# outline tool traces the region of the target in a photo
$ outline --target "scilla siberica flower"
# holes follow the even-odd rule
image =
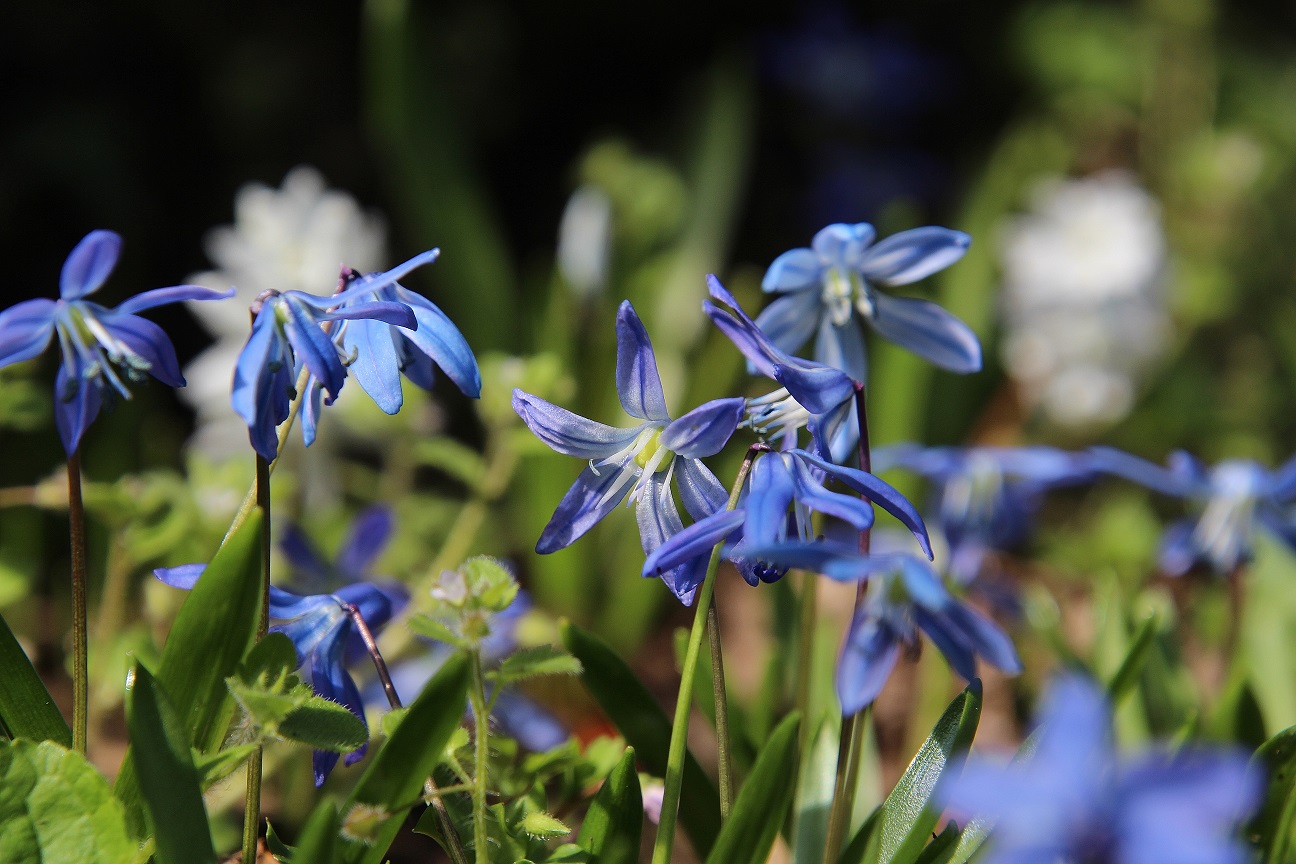
[[[322,394],[327,394],[326,404],[333,402],[344,383],[347,365],[360,359],[347,353],[339,341],[339,334],[327,331],[325,325],[336,321],[371,320],[415,331],[419,320],[409,305],[400,301],[367,299],[419,266],[435,259],[436,249],[424,253],[387,272],[359,278],[329,298],[298,291],[266,291],[252,306],[255,315],[250,336],[236,364],[231,400],[235,411],[247,424],[254,451],[269,461],[276,457],[278,446],[275,428],[288,417],[299,371],[304,366],[310,373],[302,416],[303,439],[309,444],[313,440]]]
[[[1203,508],[1200,516],[1175,522],[1163,534],[1158,564],[1167,575],[1180,576],[1196,566],[1205,566],[1224,576],[1251,560],[1254,532],[1261,527],[1296,550],[1296,516],[1291,506],[1296,500],[1296,457],[1272,472],[1253,460],[1229,459],[1209,468],[1188,453],[1179,450],[1171,455],[1166,468],[1112,448],[1098,447],[1091,450],[1096,469],[1118,475],[1164,494],[1193,500]]]
[[[512,407],[536,436],[557,452],[589,461],[587,466],[561,501],[537,543],[536,551],[544,555],[570,545],[624,500],[634,503],[644,551],[649,554],[684,527],[671,493],[670,481],[677,476],[683,505],[694,519],[702,519],[724,506],[728,496],[716,477],[698,460],[719,452],[732,435],[742,415],[744,401],[740,398],[715,399],[672,421],[669,416],[652,346],[646,331],[629,301],[619,307],[616,324],[618,347],[616,375],[618,397],[626,412],[642,422],[628,429],[616,428],[583,418],[531,394],[515,389]],[[700,583],[702,576],[668,570],[662,577],[684,604],[692,603],[692,592],[676,587]]]
[[[1118,758],[1112,749],[1109,708],[1100,689],[1091,681],[1074,675],[1057,679],[1048,690],[1038,715],[1038,743],[1033,754],[1006,765],[975,755],[967,760],[961,772],[949,771],[935,791],[938,799],[957,817],[983,819],[992,825],[983,864],[1023,864],[1028,861],[1073,864],[1241,864],[1253,858],[1233,834],[1233,827],[1250,814],[1259,802],[1262,781],[1242,753],[1225,750],[1185,749]]]
[[[972,241],[966,233],[932,226],[900,232],[874,245],[876,231],[870,223],[836,224],[826,226],[814,236],[811,248],[798,248],[782,254],[769,266],[762,283],[764,291],[784,294],[759,314],[757,324],[782,351],[796,352],[817,331],[814,356],[817,361],[844,370],[855,380],[866,381],[867,361],[864,339],[855,315],[883,337],[954,373],[979,372],[982,362],[979,340],[967,325],[936,304],[913,298],[893,298],[875,287],[911,284],[951,265],[962,257]]]
[[[197,286],[185,285],[149,290],[129,299],[111,310],[85,299],[100,288],[113,269],[120,254],[122,238],[112,231],[96,230],[83,237],[64,262],[60,277],[60,300],[28,299],[0,313],[0,367],[34,358],[44,351],[54,333],[58,336],[62,358],[55,385],[55,419],[66,453],[76,452],[83,435],[106,401],[131,397],[124,379],[138,382],[146,372],[171,387],[185,386],[172,343],[159,326],[134,314],[161,305],[186,300],[208,300],[230,298],[234,291],[220,292]]]
[[[975,660],[978,655],[993,666],[1014,675],[1022,668],[1010,638],[991,620],[950,594],[929,561],[910,554],[861,555],[855,548],[838,543],[818,542],[783,544],[749,549],[746,554],[781,565],[813,571],[842,582],[867,582],[864,599],[856,608],[837,669],[837,693],[845,716],[853,715],[875,700],[891,672],[902,648],[917,648],[919,630],[924,631],[959,675],[969,680],[976,676]]]
[[[860,532],[872,528],[874,517],[869,500],[828,490],[823,485],[827,478],[837,479],[856,492],[883,507],[911,530],[926,554],[932,553],[925,526],[914,506],[893,487],[869,473],[836,465],[805,451],[798,449],[780,452],[768,452],[756,455],[736,509],[719,511],[685,528],[648,556],[642,572],[646,577],[678,566],[698,556],[707,557],[715,544],[729,539],[728,554],[748,584],[777,581],[787,569],[746,555],[745,548],[772,546],[790,540],[812,540],[811,512],[816,512],[841,519]]]

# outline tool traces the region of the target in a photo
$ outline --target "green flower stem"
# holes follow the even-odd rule
[[[67,465],[71,576],[73,611],[73,737],[75,750],[83,756],[87,754],[88,709],[87,568],[85,513],[82,499],[80,451],[78,447],[69,457]]]
[[[261,586],[262,590],[262,601],[256,636],[257,640],[264,638],[268,631],[271,540],[270,483],[270,462],[258,454],[256,460],[255,493],[256,505],[263,513]],[[243,861],[256,861],[260,827],[260,803],[262,787],[263,751],[258,746],[249,759],[246,774],[246,786],[243,846]]]
[[[661,813],[651,864],[666,864],[670,861],[682,784],[682,778],[692,694],[704,630],[706,630],[722,544],[718,543],[713,549],[707,570],[697,594],[695,616],[683,665],[669,748]],[[725,509],[734,509],[756,454],[768,449],[767,445],[757,444],[749,448],[737,476]]]
[[[470,695],[474,715],[475,733],[475,764],[472,788],[474,832],[474,851],[476,864],[490,864],[486,814],[487,773],[489,718],[485,694],[485,681],[480,651],[475,648],[470,651],[472,681]]]
[[[711,676],[715,703],[715,722],[717,739],[720,808],[722,822],[727,819],[731,810],[734,794],[732,772],[731,743],[728,718],[727,691],[725,681],[720,631],[716,606],[713,602],[707,610],[707,632],[710,649]]]

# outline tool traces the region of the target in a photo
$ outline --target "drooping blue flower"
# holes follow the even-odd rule
[[[370,318],[355,319],[340,325],[343,353],[356,358],[348,369],[384,413],[396,414],[404,403],[400,379],[401,372],[418,387],[430,391],[438,365],[464,394],[476,399],[480,394],[481,378],[474,354],[459,330],[437,306],[423,296],[400,285],[390,273],[371,273],[364,276],[351,270],[347,278],[347,288],[356,290],[342,307],[373,301],[386,301],[404,304],[411,309],[419,325],[413,330]],[[440,254],[437,248],[419,257],[430,263]]]
[[[747,314],[714,275],[708,275],[709,295],[728,309],[704,300],[703,309],[720,330],[733,341],[753,369],[783,385],[780,389],[764,396],[746,400],[746,423],[768,440],[780,442],[785,448],[795,448],[797,433],[803,427],[809,429],[816,451],[841,463],[859,439],[858,421],[853,408],[860,385],[841,369],[794,357],[776,346],[769,337]]]
[[[1111,713],[1101,691],[1093,682],[1075,675],[1057,679],[1048,691],[1038,715],[1038,744],[1032,756],[1004,765],[983,757],[969,757],[961,772],[949,771],[937,788],[937,798],[957,817],[983,819],[992,824],[984,864],[1024,864],[1029,861],[1074,864],[1242,864],[1252,857],[1234,834],[1234,828],[1254,810],[1260,799],[1261,779],[1241,752],[1189,748],[1177,752],[1153,751],[1123,759],[1114,754],[1109,728]]]
[[[335,321],[364,321],[416,331],[419,325],[415,312],[404,302],[370,299],[410,271],[436,258],[436,249],[424,253],[387,272],[354,280],[359,283],[327,298],[298,291],[266,291],[252,307],[255,316],[249,338],[236,363],[231,400],[235,411],[247,423],[253,449],[268,461],[277,455],[276,427],[287,418],[301,368],[310,372],[302,412],[302,434],[308,445],[313,439],[321,403],[330,404],[337,396],[345,380],[347,364],[361,361],[342,344],[342,327],[331,324]],[[399,375],[399,361],[392,352],[393,374]],[[364,359],[366,366],[373,366],[373,358]]]
[[[1167,575],[1180,576],[1196,566],[1207,567],[1225,576],[1252,558],[1254,532],[1265,530],[1296,550],[1296,513],[1292,506],[1296,501],[1296,457],[1274,471],[1248,459],[1227,459],[1210,468],[1183,450],[1172,453],[1165,468],[1113,448],[1099,447],[1092,450],[1095,469],[1121,476],[1162,494],[1189,499],[1202,509],[1199,517],[1177,521],[1166,530],[1160,548],[1159,565]]]
[[[728,496],[723,487],[699,459],[720,452],[742,417],[744,401],[740,398],[715,399],[674,420],[669,417],[652,347],[645,328],[627,300],[620,305],[617,318],[617,391],[624,410],[642,423],[627,429],[615,428],[579,416],[519,389],[513,392],[513,408],[534,434],[555,451],[589,461],[587,466],[560,503],[536,544],[536,552],[547,554],[570,545],[624,500],[635,503],[643,550],[649,554],[684,527],[669,487],[672,479],[677,477],[684,507],[694,519],[704,518],[725,505]],[[701,582],[688,574],[669,570],[662,578],[686,604],[692,601],[692,592],[682,592],[674,586]]]
[[[931,226],[901,232],[874,244],[876,230],[868,223],[828,225],[814,236],[811,248],[797,248],[778,256],[768,269],[761,285],[765,291],[783,294],[758,315],[757,323],[780,349],[791,353],[815,336],[815,360],[845,371],[857,381],[867,381],[867,354],[857,316],[880,335],[949,371],[966,374],[980,370],[982,362],[979,340],[967,325],[938,305],[920,299],[891,297],[876,288],[911,284],[960,260],[972,241],[964,232]]]
[[[791,543],[749,549],[746,554],[783,566],[810,570],[841,582],[867,582],[863,601],[857,605],[837,670],[837,692],[845,716],[854,715],[877,698],[903,648],[917,647],[919,630],[926,633],[958,674],[969,680],[976,676],[976,656],[1007,673],[1018,674],[1022,668],[1010,638],[992,621],[951,594],[929,561],[911,554],[862,555],[854,548],[837,542]]]
[[[1087,453],[1071,453],[1044,446],[1014,448],[996,447],[923,447],[912,443],[876,448],[872,455],[873,468],[879,472],[895,466],[920,474],[931,483],[932,513],[949,550],[948,574],[960,584],[971,584],[984,574],[988,556],[1001,552],[1015,552],[1030,536],[1035,515],[1047,490],[1091,481],[1096,474]]]
[[[198,286],[184,285],[145,291],[110,310],[85,298],[99,289],[109,276],[119,256],[122,242],[120,235],[103,229],[88,233],[69,254],[62,267],[59,300],[40,298],[23,301],[0,313],[0,367],[31,359],[43,352],[54,334],[58,335],[62,357],[55,384],[55,420],[67,454],[75,453],[85,432],[106,402],[131,396],[125,380],[140,381],[146,372],[171,387],[185,386],[173,346],[161,327],[135,314],[165,304],[187,300],[211,300],[232,297],[233,290],[220,292]]]
[[[719,511],[688,526],[649,555],[642,572],[648,577],[701,557],[706,558],[715,544],[729,540],[728,555],[749,584],[777,581],[787,569],[744,554],[748,547],[767,547],[793,540],[812,540],[811,512],[817,512],[843,520],[859,532],[872,528],[874,519],[870,499],[901,521],[914,535],[926,554],[932,554],[926,528],[914,506],[895,489],[870,473],[836,465],[805,451],[795,450],[757,454],[736,509]],[[826,479],[834,478],[869,500],[828,490],[824,485]]]

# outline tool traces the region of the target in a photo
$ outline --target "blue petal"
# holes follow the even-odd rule
[[[914,611],[915,620],[919,627],[931,639],[953,670],[967,681],[977,678],[974,648],[967,640],[964,634],[941,615],[932,613],[918,606]]]
[[[1095,800],[1100,796],[1102,785],[1108,781],[1105,768],[1112,762],[1112,749],[1109,730],[1110,708],[1103,693],[1095,683],[1078,674],[1068,674],[1056,678],[1046,691],[1036,716],[1040,730],[1035,760],[1041,771],[1060,778],[1069,778],[1067,785],[1075,788],[1080,797]]]
[[[1095,470],[1116,475],[1163,494],[1179,497],[1186,497],[1209,494],[1207,484],[1194,482],[1185,476],[1111,447],[1099,446],[1090,449],[1092,465]]]
[[[817,292],[799,291],[777,298],[759,313],[754,323],[757,328],[764,333],[773,345],[784,352],[792,353],[797,351],[814,335],[820,312],[820,300]]]
[[[348,289],[337,296],[350,295],[372,291],[378,291],[387,286],[392,285],[414,270],[436,260],[439,256],[440,252],[439,248],[434,248],[418,255],[387,271],[369,273],[356,278],[348,284]]]
[[[149,365],[148,372],[162,383],[172,387],[184,387],[186,382],[182,375],[173,345],[164,330],[154,322],[132,315],[127,315],[113,312],[102,316],[101,322],[107,330],[124,343]]]
[[[814,251],[808,248],[797,248],[779,255],[771,264],[767,270],[762,281],[762,289],[766,292],[787,292],[802,289],[812,289],[811,298],[816,300],[823,267]]]
[[[1000,670],[1013,675],[1020,674],[1024,669],[1010,637],[994,622],[973,608],[961,602],[956,602],[946,612],[946,619],[961,631],[968,642],[983,659]]]
[[[703,309],[713,322],[735,345],[756,371],[773,379],[775,363],[786,362],[786,354],[773,345],[769,338],[746,313],[714,275],[708,275],[707,279],[710,296],[728,307],[733,311],[721,309],[709,301],[703,301]]]
[[[1180,520],[1168,527],[1163,534],[1158,553],[1158,566],[1165,575],[1175,577],[1183,575],[1193,568],[1203,557],[1202,551],[1195,542],[1194,535],[1195,523],[1190,520]]]
[[[939,227],[929,226],[901,232],[879,242],[864,254],[859,269],[868,280],[886,285],[902,285],[912,283],[949,266],[963,257],[971,243],[971,237],[965,233]]]
[[[338,607],[336,599],[327,594],[299,595],[272,585],[269,588],[269,617],[273,619],[298,620],[309,614],[321,609],[329,609]]]
[[[418,323],[417,330],[402,333],[406,340],[418,347],[421,352],[433,359],[436,363],[464,394],[472,398],[478,398],[480,394],[481,379],[477,361],[469,345],[459,330],[440,309],[420,295],[397,286],[397,297],[411,307]]]
[[[355,355],[355,359],[348,368],[361,387],[381,410],[390,415],[398,413],[403,404],[403,396],[400,378],[400,364],[391,326],[383,322],[369,319],[349,320],[342,332],[342,345],[345,353]]]
[[[604,459],[630,445],[642,430],[643,426],[626,429],[611,427],[582,417],[519,389],[514,389],[512,404],[515,411],[532,432],[546,444],[559,453],[583,459]]]
[[[368,626],[375,632],[384,626],[408,603],[409,595],[406,587],[394,582],[356,582],[344,586],[330,595],[341,602],[356,606],[361,616]]]
[[[806,451],[794,451],[797,457],[815,466],[876,503],[904,524],[914,535],[928,558],[933,557],[929,536],[923,520],[914,505],[896,489],[871,473],[835,464]]]
[[[1266,494],[1279,504],[1287,504],[1296,494],[1296,457],[1293,457],[1273,472],[1271,475]],[[0,323],[0,333],[3,333],[3,325]],[[0,359],[0,365],[4,365],[4,361]],[[3,342],[2,337],[0,337],[0,346]],[[4,313],[0,313],[1,321]]]
[[[729,440],[743,416],[745,401],[741,396],[724,399],[713,400],[694,409],[666,426],[660,434],[660,444],[680,456],[694,459],[713,455],[721,450]]]
[[[812,246],[820,261],[829,266],[853,270],[859,269],[869,247],[876,236],[876,231],[870,223],[847,224],[843,223],[836,223],[827,226],[819,231],[812,240]]]
[[[153,572],[156,578],[166,584],[179,589],[188,590],[194,586],[205,570],[206,564],[188,564],[165,568],[155,568]]]
[[[182,285],[149,290],[127,299],[113,310],[118,313],[133,314],[162,305],[184,301],[203,301],[227,299],[235,296],[236,290],[231,288],[221,291],[194,285]]]
[[[593,468],[584,469],[557,507],[553,516],[543,531],[536,545],[537,553],[548,554],[569,545],[585,533],[618,505],[629,491],[631,484],[627,483],[619,492],[605,497],[605,493],[619,480],[620,465],[607,465],[597,474]]]
[[[54,319],[58,304],[44,297],[21,302],[0,313],[0,367],[32,359],[44,351],[54,331]]]
[[[319,418],[322,410],[323,387],[312,376],[308,381],[304,398],[301,403],[300,424],[303,443],[307,447],[311,446],[316,438]]]
[[[408,305],[393,301],[372,301],[355,303],[330,311],[319,312],[313,317],[319,321],[364,319],[378,321],[415,331],[418,326],[418,320]],[[287,292],[284,296],[298,297],[298,292]],[[304,308],[312,304],[299,304]]]
[[[773,366],[773,378],[784,386],[795,400],[812,414],[825,414],[851,399],[855,393],[855,382],[844,371],[808,361],[800,361],[795,358],[787,358],[787,362]]]
[[[331,399],[335,399],[343,384],[346,372],[339,359],[337,348],[330,335],[323,330],[316,316],[309,311],[309,307],[292,299],[286,294],[281,297],[283,308],[288,312],[288,319],[282,326],[294,353],[296,361],[304,364],[327,391]]]
[[[728,499],[728,493],[709,469],[698,460],[682,458],[676,461],[675,474],[682,502],[687,511],[695,520],[699,520],[725,507]]]
[[[863,336],[858,323],[853,317],[841,325],[835,325],[830,316],[824,316],[821,320],[815,346],[815,361],[825,365],[843,371],[854,380],[863,382],[867,380],[868,363]]]
[[[785,539],[788,510],[796,496],[797,488],[789,468],[781,454],[768,453],[757,456],[751,468],[749,480],[749,489],[744,505],[746,516],[742,526],[745,544],[758,546],[773,545]]]
[[[56,397],[54,402],[56,425],[66,452],[70,455],[77,451],[82,437],[99,412],[103,401],[97,382],[85,379],[79,357],[70,377],[67,368],[61,365],[56,376],[55,389]],[[75,390],[69,394],[69,382],[75,383]]]
[[[700,556],[709,556],[714,546],[729,537],[743,525],[744,513],[740,510],[722,510],[676,531],[647,555],[641,574],[646,577],[658,576],[663,572]]]
[[[859,613],[853,621],[837,668],[836,688],[844,717],[856,714],[876,699],[893,669],[899,653],[899,637],[882,621]]]
[[[622,406],[634,418],[662,422],[670,420],[652,346],[646,330],[629,302],[624,300],[619,308],[616,324],[617,348],[616,387]]]
[[[363,711],[363,702],[357,687],[342,663],[342,646],[340,642],[335,642],[321,648],[312,659],[310,678],[312,686],[318,694],[322,690],[330,691],[326,697],[343,705],[367,727]],[[316,750],[314,761],[316,787],[322,786],[328,772],[336,762],[337,754],[327,753],[333,760],[317,758],[325,754]],[[363,746],[345,757],[345,764],[351,765],[363,758],[367,746]]]
[[[337,557],[337,569],[351,578],[358,579],[366,575],[389,541],[394,527],[394,517],[390,506],[376,505],[365,509],[353,521]]]
[[[905,591],[915,605],[937,614],[958,603],[948,591],[942,579],[930,562],[908,553],[892,556],[898,561],[892,572],[899,572]]]
[[[871,326],[886,339],[919,355],[941,368],[961,375],[979,371],[982,366],[981,347],[976,335],[960,320],[936,304],[912,298],[897,298],[876,292],[873,296],[874,314],[868,319]]]
[[[651,556],[665,541],[681,532],[683,527],[671,493],[665,482],[666,472],[657,472],[650,478],[636,508],[636,515],[643,551]],[[684,605],[691,605],[698,587],[703,580],[709,561],[707,557],[698,556],[660,573],[661,580]]]
[[[867,502],[861,499],[825,490],[800,460],[793,462],[798,501],[813,510],[845,521],[858,531],[866,530],[872,527],[874,520],[872,508]]]
[[[277,528],[279,546],[298,577],[304,577],[297,580],[299,585],[307,585],[316,590],[323,591],[327,588],[332,574],[329,566],[319,555],[310,539],[296,524],[290,523],[279,532]]]
[[[529,751],[537,753],[546,752],[566,742],[570,736],[567,730],[559,720],[532,700],[521,694],[505,688],[496,694],[491,718],[497,721],[506,735],[514,739]]]
[[[77,300],[97,290],[112,271],[119,256],[122,243],[121,237],[114,232],[106,230],[95,230],[86,235],[65,259],[60,276],[60,297],[67,302]]]
[[[248,426],[250,439],[256,452],[267,459],[273,459],[277,452],[276,426],[286,418],[290,408],[289,390],[292,385],[292,359],[284,357],[283,346],[278,334],[273,304],[266,303],[255,318],[249,337],[236,362],[231,398],[232,407]]]

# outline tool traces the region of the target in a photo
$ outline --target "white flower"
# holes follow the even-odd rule
[[[198,414],[198,425],[189,446],[213,458],[224,458],[248,451],[246,426],[230,407],[230,390],[235,361],[248,336],[250,321],[248,306],[266,289],[327,294],[335,289],[342,263],[363,272],[381,269],[385,260],[386,229],[382,217],[362,211],[354,198],[344,192],[327,188],[323,176],[309,165],[292,168],[278,190],[259,184],[244,185],[235,196],[235,224],[212,229],[205,241],[206,252],[218,269],[191,276],[189,282],[216,288],[236,287],[236,298],[224,304],[189,304],[192,312],[217,341],[183,370],[190,386],[180,392]]]
[[[1048,179],[1036,188],[1031,214],[1012,219],[1002,228],[1000,248],[1003,277],[1001,308],[1004,331],[1001,356],[1008,372],[1018,383],[1025,402],[1059,425],[1083,427],[1116,422],[1131,410],[1141,377],[1165,349],[1170,327],[1164,296],[1167,269],[1167,248],[1157,201],[1127,173],[1114,171],[1079,180]]]

